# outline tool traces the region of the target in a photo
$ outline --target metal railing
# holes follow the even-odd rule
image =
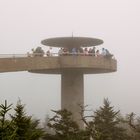
[[[37,53],[29,53],[25,54],[0,54],[0,58],[18,58],[33,57],[51,57],[66,56],[86,56],[101,57],[105,57],[115,59],[113,55],[112,54],[104,56],[100,54],[100,55],[97,56],[97,55],[91,53],[87,54],[83,53],[60,53],[62,54],[56,53],[45,54]]]
[[[26,57],[29,55],[25,54],[0,54],[0,58],[13,58]]]

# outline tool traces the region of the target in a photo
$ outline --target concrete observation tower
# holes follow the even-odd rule
[[[36,56],[32,57],[22,56],[8,57],[0,58],[0,72],[24,71],[27,71],[35,73],[50,74],[61,74],[61,109],[66,109],[72,112],[73,114],[73,120],[77,121],[77,122],[82,129],[83,127],[83,123],[80,119],[80,109],[79,105],[84,105],[84,74],[97,74],[115,72],[117,69],[117,62],[116,60],[109,57],[98,56],[90,55],[85,55],[82,53],[72,54],[74,53],[66,53],[68,54],[64,54],[55,56],[48,56],[38,57]],[[72,49],[75,48],[79,50],[84,47],[90,47],[100,45],[104,42],[100,39],[83,37],[58,37],[56,38],[51,38],[41,41],[42,44],[48,46],[67,49],[70,52],[72,52]]]

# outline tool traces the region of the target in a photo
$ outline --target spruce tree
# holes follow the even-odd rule
[[[86,139],[85,139],[84,134],[84,130],[82,134],[82,132],[79,128],[77,123],[76,122],[72,120],[72,113],[68,111],[65,108],[64,110],[54,111],[53,111],[55,114],[55,116],[50,119],[48,124],[49,128],[53,130],[54,132],[54,134],[47,134],[45,138],[43,139],[50,140],[88,140]]]
[[[12,120],[13,124],[13,126],[14,136],[12,136],[16,139],[14,140],[37,140],[43,135],[43,131],[42,129],[38,127],[39,123],[39,121],[37,120],[32,120],[32,117],[31,116],[27,116],[24,110],[24,105],[22,105],[20,99],[17,103],[16,108],[13,110],[15,110],[15,114],[13,115],[11,115]]]
[[[25,111],[24,110],[24,105],[22,105],[20,99],[17,103],[16,108],[13,110],[15,110],[15,114],[13,115],[11,115],[11,117],[13,121],[13,129],[17,130],[16,131],[16,139],[21,140],[25,140],[26,138],[26,134],[30,125],[31,117],[27,116],[26,115]]]
[[[7,102],[7,100],[5,100],[5,103],[0,105],[0,139],[4,140],[8,140],[10,136],[11,134],[12,136],[11,125],[11,121],[7,120],[6,116],[7,114],[11,109],[12,104],[8,105]]]
[[[131,135],[134,140],[140,140],[140,117],[136,117],[134,113],[133,112],[129,114],[128,113],[126,120],[126,121],[129,126],[130,130],[129,130]]]
[[[99,134],[98,139],[101,140],[123,140],[127,139],[128,140],[128,138],[126,134],[124,129],[120,127],[119,126],[119,119],[118,121],[117,116],[119,112],[120,111],[114,111],[114,109],[111,105],[110,107],[110,101],[109,103],[108,99],[104,99],[104,102],[103,107],[101,107],[97,110],[94,112],[94,121],[93,119],[94,123],[95,129],[98,133]]]

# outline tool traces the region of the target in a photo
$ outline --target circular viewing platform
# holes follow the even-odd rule
[[[46,39],[40,42],[43,44],[47,46],[56,47],[60,48],[58,52],[59,53],[53,54],[50,49],[45,53],[43,49],[40,47],[38,47],[34,50],[32,50],[32,54],[28,53],[25,55],[17,55],[17,54],[10,57],[4,57],[6,58],[0,56],[0,72],[22,71],[27,71],[35,73],[54,74],[62,74],[63,72],[70,71],[75,71],[84,74],[89,74],[106,73],[113,72],[117,71],[117,62],[116,60],[112,58],[113,54],[110,54],[108,50],[103,48],[105,52],[104,56],[104,52],[100,53],[98,49],[96,51],[94,46],[101,45],[103,42],[103,40],[95,38],[83,37],[75,37],[71,36],[73,37],[59,37]]]
[[[115,72],[117,69],[117,63],[115,59],[110,59],[102,57],[98,58],[100,57],[86,56],[61,56],[57,57],[51,57],[46,60],[45,59],[41,61],[47,62],[48,60],[48,65],[50,66],[40,70],[30,70],[29,72],[49,74],[60,74],[64,72],[65,71],[76,71],[85,74],[91,74],[104,73]]]
[[[44,56],[34,56],[30,57],[23,55],[11,55],[10,57],[6,56],[2,58],[0,58],[0,72],[4,72],[21,71],[27,71],[37,73],[56,74],[60,74],[64,72],[62,71],[76,71],[85,74],[91,74],[104,73],[115,72],[117,69],[117,62],[115,59],[101,56],[95,57],[97,56],[89,56],[75,55],[57,56],[48,56],[50,57]]]

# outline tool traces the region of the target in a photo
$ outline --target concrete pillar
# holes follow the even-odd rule
[[[75,71],[69,70],[68,71],[64,71],[61,76],[61,107],[62,109],[66,109],[73,113],[73,117],[72,115],[73,120],[77,122],[80,128],[82,129],[84,126],[83,122],[81,121],[81,117],[79,113],[80,111],[79,103],[81,105],[85,104],[84,103],[84,84],[83,73],[78,72],[80,71]]]

